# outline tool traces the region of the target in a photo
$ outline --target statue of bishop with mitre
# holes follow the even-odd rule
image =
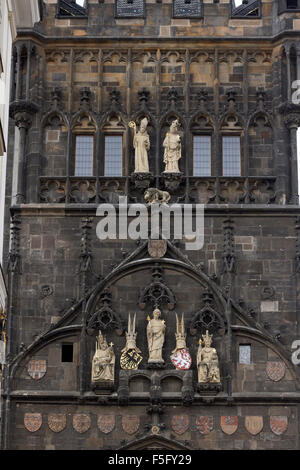
[[[149,135],[147,132],[148,120],[145,116],[145,118],[141,120],[140,127],[139,131],[137,131],[135,122],[130,122],[129,127],[133,128],[134,131],[133,146],[135,150],[135,173],[149,173],[148,152],[150,149],[150,142]]]

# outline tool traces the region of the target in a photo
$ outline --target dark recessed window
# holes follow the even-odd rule
[[[61,351],[61,362],[66,363],[72,363],[73,361],[73,344],[69,344],[71,343],[67,344],[62,344]]]
[[[93,164],[94,142],[94,137],[85,135],[76,135],[75,156],[75,176],[93,176]]]
[[[193,176],[211,176],[211,136],[207,136],[195,135],[193,138]]]
[[[298,7],[298,0],[288,0],[286,1],[287,5],[286,4],[287,9],[297,9]]]
[[[251,345],[247,344],[241,344],[243,345],[239,345],[239,363],[242,364],[251,364],[251,359],[252,361],[251,354]]]
[[[122,135],[106,135],[105,138],[105,176],[122,176]]]
[[[241,176],[241,159],[240,136],[223,136],[222,141],[223,166],[223,176]]]

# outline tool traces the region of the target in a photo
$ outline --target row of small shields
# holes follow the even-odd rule
[[[181,435],[190,429],[190,415],[174,415],[171,420],[171,427],[176,434]],[[244,422],[246,430],[252,435],[254,436],[258,434],[263,430],[264,422],[262,416],[246,416]],[[239,416],[221,416],[220,421],[220,426],[223,432],[228,435],[234,434],[237,430],[239,426]],[[202,435],[206,435],[213,431],[214,427],[214,420],[213,416],[197,416],[195,422],[197,431]],[[288,425],[288,420],[287,416],[270,416],[270,427],[274,434],[279,435],[283,434],[286,430]]]
[[[48,414],[48,426],[53,432],[58,433],[62,432],[67,426],[67,414]],[[25,427],[28,431],[33,433],[38,431],[41,427],[43,421],[41,413],[26,413],[24,416],[24,423]],[[77,414],[73,416],[73,427],[78,433],[82,434],[88,431],[91,426],[91,417],[87,414]],[[123,429],[127,434],[132,435],[136,433],[140,426],[140,418],[135,415],[122,416],[122,425]],[[100,415],[98,418],[97,423],[99,430],[105,434],[108,434],[114,430],[116,424],[115,415]]]
[[[176,415],[171,418],[171,426],[173,430],[177,435],[181,435],[190,429],[190,416],[185,414],[181,415]],[[56,433],[62,432],[67,427],[67,418],[66,414],[48,414],[48,425],[51,430]],[[264,422],[262,416],[246,416],[244,423],[246,429],[250,434],[254,436],[258,434],[263,430]],[[239,416],[221,416],[220,421],[220,426],[223,432],[228,435],[234,434],[237,430],[239,426]],[[213,416],[197,416],[195,422],[197,431],[202,435],[206,435],[213,431],[214,427],[214,420]],[[36,432],[42,427],[42,414],[38,413],[25,413],[24,418],[25,428],[30,432]],[[73,428],[80,434],[87,432],[91,426],[91,417],[87,414],[77,414],[73,416]],[[127,434],[132,435],[136,433],[140,426],[140,420],[139,416],[133,415],[122,416],[122,428]],[[288,420],[287,416],[270,416],[270,427],[273,433],[277,435],[281,435],[287,430],[288,424]],[[116,425],[115,415],[99,415],[97,422],[99,430],[105,434],[108,434],[114,430]]]

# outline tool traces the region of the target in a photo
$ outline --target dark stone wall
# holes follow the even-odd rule
[[[20,31],[15,45],[13,63],[12,104],[7,185],[6,218],[7,277],[9,292],[8,319],[8,354],[3,386],[2,448],[10,449],[108,449],[147,447],[157,432],[163,448],[224,449],[299,449],[299,369],[291,361],[291,343],[300,337],[298,316],[300,240],[295,166],[295,126],[299,120],[300,110],[290,102],[288,54],[298,39],[300,12],[278,14],[276,2],[262,2],[262,18],[230,19],[230,3],[204,3],[203,19],[172,19],[172,3],[146,3],[146,18],[114,18],[114,3],[89,2],[87,18],[57,18],[57,4],[46,4],[44,19],[31,31]],[[129,203],[142,202],[146,185],[170,192],[172,203],[205,203],[205,238],[202,250],[187,251],[184,241],[171,240],[162,258],[152,258],[146,243],[127,240],[98,241],[96,209],[101,202],[117,204],[119,196],[127,195]],[[154,305],[148,302],[142,310],[140,292],[151,283],[156,269],[177,300],[173,310],[165,300],[160,306],[168,328],[164,349],[165,369],[148,370],[146,326]],[[90,332],[88,326],[92,315],[104,305],[103,294],[110,295],[109,306],[117,323],[104,333],[116,352],[114,389],[95,392],[91,385],[91,368],[97,330]],[[219,354],[222,388],[217,394],[197,389],[196,353],[204,326],[192,327],[195,314],[209,305],[217,313],[213,344]],[[151,180],[143,187],[132,177],[134,156],[128,123],[146,116],[149,120]],[[163,176],[162,142],[171,120],[179,117],[183,142],[182,179],[169,181]],[[104,134],[117,127],[124,137],[123,177],[104,178],[103,154]],[[95,136],[94,177],[74,178],[74,136],[83,129]],[[120,370],[120,360],[128,314],[137,312],[137,344],[144,357],[137,374]],[[222,178],[221,157],[221,137],[228,132],[242,136],[242,177]],[[195,131],[212,135],[212,177],[198,178],[192,175],[192,137]],[[190,372],[176,371],[169,358],[175,344],[176,313],[185,315],[187,344],[193,360]],[[45,375],[36,381],[27,370],[31,360],[46,361]],[[84,413],[92,418],[88,429],[81,433],[73,428],[73,416]],[[96,424],[100,415],[115,416],[115,427],[105,435]],[[230,436],[221,426],[221,416],[238,416],[238,428]],[[197,427],[196,417],[213,417],[212,430],[203,436]],[[239,364],[239,348],[241,344],[251,345],[251,364]],[[54,432],[47,423],[54,413],[67,422],[62,432]],[[63,344],[74,344],[73,363],[61,362]],[[255,435],[244,426],[249,415],[264,423]],[[272,415],[288,423],[276,433],[269,425]],[[128,414],[139,426],[128,434]],[[187,426],[180,435],[176,426],[177,416]],[[34,430],[33,419],[41,426]]]

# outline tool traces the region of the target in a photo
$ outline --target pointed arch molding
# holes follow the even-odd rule
[[[160,259],[150,258],[147,250],[148,240],[142,243],[134,250],[124,260],[102,279],[87,293],[86,297],[81,299],[67,311],[55,326],[50,328],[23,351],[13,358],[9,364],[10,371],[9,375],[12,377],[17,367],[24,358],[34,354],[48,344],[64,337],[78,334],[86,329],[86,319],[96,311],[99,298],[103,292],[122,278],[145,269],[150,273],[155,263],[162,268],[176,271],[180,275],[185,275],[198,283],[201,287],[210,291],[214,297],[217,310],[224,317],[228,327],[228,331],[246,336],[262,343],[274,351],[286,364],[297,384],[297,389],[300,389],[300,381],[297,369],[291,362],[291,353],[262,326],[247,314],[240,305],[231,298],[229,299],[225,290],[223,291],[217,283],[206,275],[200,268],[193,264],[187,256],[171,242],[167,241],[168,250],[166,256]],[[240,324],[233,324],[229,318],[234,318]],[[231,305],[231,312],[227,306]],[[82,308],[85,303],[85,309]]]
[[[171,440],[160,434],[156,435],[151,435],[147,435],[142,437],[138,439],[132,441],[123,446],[119,447],[118,451],[119,450],[153,450],[151,449],[160,450],[184,450],[188,451],[192,449],[191,448],[178,441],[174,439]]]
[[[56,110],[52,110],[46,114],[43,118],[41,122],[41,128],[43,129],[44,127],[51,126],[54,119],[58,119],[59,123],[59,127],[65,125],[68,130],[70,128],[70,124],[68,119],[66,115],[61,111],[57,109]]]

